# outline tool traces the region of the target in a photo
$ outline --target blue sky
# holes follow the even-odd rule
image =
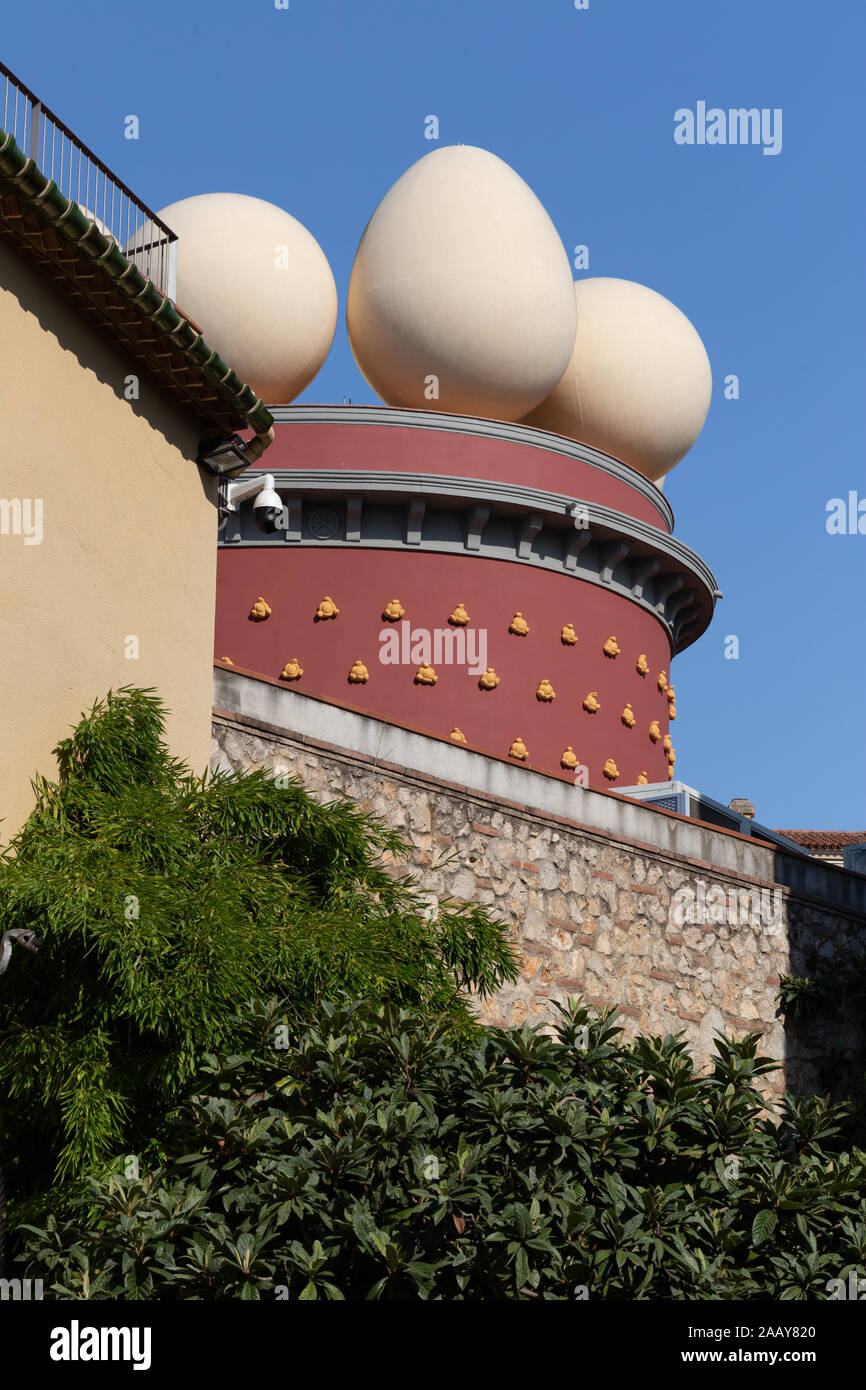
[[[275,10],[272,0],[151,1],[128,17],[110,0],[5,7],[2,58],[153,208],[211,190],[248,193],[280,204],[311,229],[330,259],[342,304],[337,336],[326,366],[301,399],[375,401],[351,358],[342,317],[356,242],[378,201],[406,167],[435,147],[424,139],[424,117],[438,115],[441,143],[486,146],[514,167],[545,203],[567,247],[589,245],[589,273],[639,280],[671,298],[693,320],[707,347],[715,376],[713,401],[703,435],[666,484],[680,538],[706,558],[725,592],[710,631],[672,665],[678,696],[678,777],[723,801],[749,795],[769,826],[866,830],[864,699],[866,684],[866,535],[827,535],[827,500],[866,492],[863,427],[866,285],[863,269],[862,65],[866,44],[866,7],[847,0],[592,0],[583,12],[570,0],[290,0],[289,10]],[[673,112],[700,102],[719,107],[783,108],[783,151],[770,157],[754,146],[677,146]],[[132,112],[140,117],[140,141],[123,139],[123,119]],[[723,378],[739,376],[740,400],[724,400]],[[739,637],[739,660],[723,657],[728,634]]]

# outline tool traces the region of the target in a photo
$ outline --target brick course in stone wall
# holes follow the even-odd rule
[[[519,981],[478,1005],[484,1022],[506,1025],[550,1022],[553,1002],[578,994],[597,1007],[616,1006],[628,1031],[657,1034],[683,1032],[700,1066],[710,1057],[714,1032],[760,1031],[762,1052],[784,1063],[788,1084],[803,1091],[817,1084],[813,1057],[828,1045],[851,1046],[859,1039],[859,1018],[843,1007],[830,1037],[821,1029],[808,1036],[787,1034],[777,1011],[777,989],[782,975],[802,972],[811,953],[866,943],[866,917],[782,886],[738,876],[711,864],[624,839],[391,764],[217,711],[214,718],[213,767],[285,769],[301,778],[312,795],[325,800],[342,793],[402,833],[411,848],[407,862],[431,897],[485,903],[509,924],[522,959]],[[772,889],[780,894],[782,920],[741,925],[677,922],[675,893],[702,882],[725,890]],[[770,1084],[778,1092],[784,1084],[780,1073]]]

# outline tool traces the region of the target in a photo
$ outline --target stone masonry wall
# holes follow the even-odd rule
[[[483,1021],[507,1026],[550,1021],[553,1002],[578,993],[597,1007],[616,1005],[628,1030],[658,1034],[683,1032],[701,1066],[710,1057],[714,1032],[761,1031],[763,1053],[785,1064],[786,1083],[798,1090],[811,1089],[817,1081],[812,1058],[827,1045],[852,1045],[860,1022],[844,1011],[832,1035],[787,1036],[776,1007],[780,976],[802,972],[810,952],[866,941],[866,918],[781,886],[781,921],[745,925],[677,923],[673,909],[676,890],[701,883],[731,891],[768,886],[656,848],[618,839],[568,821],[371,759],[364,755],[255,726],[254,721],[214,715],[214,767],[283,769],[300,777],[312,795],[326,800],[342,793],[401,832],[412,847],[408,862],[431,896],[485,903],[509,923],[522,959],[520,979],[478,1007]],[[784,1083],[778,1073],[771,1087],[780,1092]]]

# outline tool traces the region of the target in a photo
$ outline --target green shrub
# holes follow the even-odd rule
[[[758,1034],[735,1042],[719,1037],[711,1072],[697,1076],[684,1042],[673,1037],[626,1040],[609,1013],[597,1018],[574,1003],[562,1015],[554,1038],[532,1030],[485,1030],[480,1040],[375,1002],[326,1006],[285,1051],[280,1051],[279,1012],[260,1004],[250,1013],[247,1054],[209,1058],[197,1095],[171,1117],[167,1161],[159,1170],[95,1183],[80,1222],[31,1228],[25,1274],[43,1279],[48,1297],[184,1300],[188,1299],[827,1299],[829,1281],[866,1268],[866,1153],[844,1151],[845,1106],[786,1097],[780,1118],[769,1118],[755,1083],[775,1065],[756,1054]]]
[[[43,942],[36,957],[16,950],[0,984],[0,1140],[9,1186],[19,1199],[96,1171],[118,1153],[158,1147],[160,1121],[187,1092],[199,1058],[206,1052],[238,1046],[237,1002],[261,995],[302,1011],[344,991],[400,1002],[429,1017],[445,1016],[471,1028],[465,990],[490,991],[517,974],[507,929],[480,907],[444,903],[432,924],[409,880],[385,871],[382,856],[403,856],[402,838],[344,799],[318,805],[295,780],[256,774],[197,778],[170,756],[162,742],[164,711],[153,693],[125,688],[98,704],[58,748],[59,781],[37,783],[37,808],[0,861],[0,931],[29,926]]]

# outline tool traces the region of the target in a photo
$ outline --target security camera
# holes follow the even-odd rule
[[[242,502],[252,500],[254,520],[258,530],[270,535],[286,523],[282,521],[285,511],[279,494],[275,491],[273,474],[254,474],[241,479],[223,482],[220,491],[220,512],[222,517],[236,515]]]
[[[253,516],[257,529],[267,534],[273,534],[279,527],[284,510],[283,505],[278,493],[272,488],[264,487],[255,497],[253,501]]]

